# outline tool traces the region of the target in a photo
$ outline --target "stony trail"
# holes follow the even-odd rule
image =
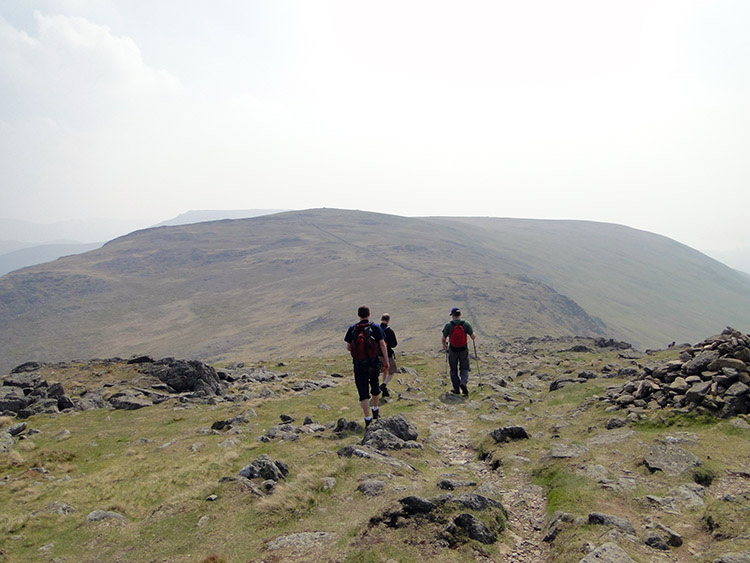
[[[542,540],[546,514],[546,500],[542,488],[531,483],[530,473],[514,469],[506,474],[503,470],[493,470],[490,465],[491,461],[480,461],[477,457],[477,452],[471,443],[471,437],[466,429],[473,414],[465,407],[465,403],[455,402],[455,404],[447,404],[437,411],[438,416],[429,426],[429,442],[437,449],[448,468],[461,468],[475,475],[478,483],[490,485],[501,493],[503,504],[508,512],[508,536],[514,540],[512,547],[507,547],[498,560],[503,562],[544,563],[551,561],[547,544]],[[494,561],[484,556],[477,555],[477,560]]]

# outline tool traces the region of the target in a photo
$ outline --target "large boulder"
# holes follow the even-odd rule
[[[12,386],[2,386],[0,389],[0,413],[4,412],[16,414],[31,402],[20,387]]]
[[[222,394],[222,389],[219,377],[214,368],[196,360],[176,360],[172,358],[165,358],[152,363],[142,364],[140,369],[144,372],[154,376],[169,386],[172,391],[179,393],[192,392],[198,396],[213,396]]]

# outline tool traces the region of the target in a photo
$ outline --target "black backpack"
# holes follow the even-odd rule
[[[354,360],[360,362],[367,361],[371,361],[377,358],[379,353],[379,345],[373,335],[373,331],[372,322],[365,323],[357,323],[354,327],[354,333],[351,345],[351,354]]]

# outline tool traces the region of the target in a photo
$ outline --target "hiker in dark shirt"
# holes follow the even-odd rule
[[[361,306],[358,310],[359,322],[349,327],[344,338],[348,351],[352,354],[355,384],[358,391],[360,404],[364,414],[366,427],[380,416],[378,403],[380,394],[379,377],[381,366],[386,372],[389,365],[385,337],[379,324],[369,321],[370,311],[367,306]],[[372,408],[369,406],[372,397]]]
[[[451,393],[468,395],[468,376],[470,369],[469,352],[467,344],[467,337],[475,340],[473,329],[469,323],[461,319],[461,312],[459,308],[454,307],[451,311],[452,320],[445,324],[442,331],[442,342],[443,350],[447,351],[450,370],[450,377],[452,385]]]
[[[380,386],[383,397],[389,397],[390,395],[386,384],[391,380],[393,376],[398,370],[395,360],[395,354],[393,350],[398,344],[398,343],[394,330],[389,326],[390,316],[388,313],[384,313],[381,317],[381,329],[383,330],[386,343],[388,359],[388,368],[383,375],[383,382]]]

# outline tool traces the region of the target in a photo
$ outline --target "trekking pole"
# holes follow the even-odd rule
[[[443,385],[446,385],[449,377],[449,369],[448,352],[447,347],[444,351],[446,368],[445,375],[446,379],[443,381]]]
[[[479,362],[476,345],[475,340],[472,339],[472,341],[475,353],[475,358],[477,366],[478,379],[479,379],[478,385],[481,386],[481,371],[479,366]]]

